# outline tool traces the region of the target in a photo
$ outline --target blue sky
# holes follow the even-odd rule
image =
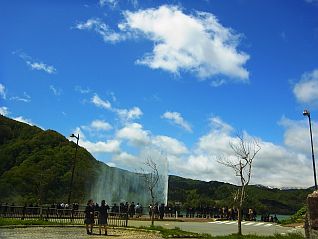
[[[203,180],[213,180],[238,183],[233,172],[216,162],[220,156],[232,157],[229,142],[235,140],[235,132],[242,131],[249,137],[257,138],[262,148],[256,160],[252,183],[281,187],[308,187],[313,185],[311,158],[308,127],[308,120],[302,116],[303,109],[308,108],[312,115],[315,146],[317,149],[318,125],[318,2],[313,0],[267,1],[238,0],[224,1],[218,0],[186,1],[97,0],[91,1],[2,1],[0,7],[1,20],[0,25],[0,114],[47,129],[54,129],[67,137],[74,132],[80,133],[80,143],[98,159],[112,166],[134,170],[141,164],[140,152],[151,146],[160,147],[168,159],[170,173]]]

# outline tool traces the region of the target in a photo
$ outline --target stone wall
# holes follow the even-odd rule
[[[316,191],[311,194],[309,194],[307,198],[308,210],[305,226],[306,228],[306,237],[309,239],[318,239],[318,191]]]

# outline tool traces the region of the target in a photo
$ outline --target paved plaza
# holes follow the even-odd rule
[[[172,229],[172,228],[178,227],[182,230],[197,233],[207,233],[216,236],[227,235],[237,233],[237,221],[209,221],[193,222],[167,221],[156,221],[154,225],[161,226]],[[300,233],[304,234],[304,229],[302,228],[284,227],[280,225],[273,223],[254,221],[242,221],[242,230],[243,234],[253,234],[269,236],[270,235],[280,234],[285,235],[289,233]],[[145,221],[141,221],[129,220],[129,226],[139,227],[142,226],[149,226],[150,222]]]
[[[47,239],[51,238],[58,239],[79,239],[92,238],[92,235],[87,235],[84,226],[72,227],[48,227],[35,226],[31,227],[22,227],[0,228],[0,239]],[[215,236],[232,234],[237,232],[237,221],[191,222],[165,221],[156,221],[154,225],[172,229],[178,226],[181,230],[197,233],[207,233]],[[271,235],[278,234],[285,235],[289,233],[300,233],[304,234],[304,229],[302,228],[283,227],[277,224],[260,222],[242,222],[242,228],[243,234]],[[162,237],[157,233],[136,230],[129,228],[118,229],[108,228],[108,237],[126,239],[161,239]],[[141,221],[129,220],[129,226],[137,227],[150,225],[150,221]],[[105,236],[98,235],[98,228],[95,226],[93,233],[94,233],[93,238],[105,238]]]
[[[98,232],[98,228],[95,228],[94,235],[87,235],[84,227],[27,227],[25,228],[0,228],[0,238],[3,239],[65,239],[87,239],[92,238],[96,239],[101,238],[109,238],[132,239],[163,239],[158,233],[147,232],[138,230],[122,229],[108,229],[108,236],[101,235],[95,234]]]

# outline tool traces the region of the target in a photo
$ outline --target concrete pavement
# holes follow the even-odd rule
[[[178,227],[182,230],[191,232],[200,233],[207,233],[215,236],[232,234],[237,232],[237,221],[208,221],[194,222],[166,221],[155,221],[155,226],[160,226],[171,229]],[[249,221],[242,221],[242,230],[243,234],[247,234],[268,235],[280,234],[284,235],[290,233],[299,232],[304,235],[304,228],[298,228],[284,227],[280,225],[273,223]],[[149,221],[145,221],[129,220],[128,226],[140,227],[141,226],[148,226],[152,223]]]

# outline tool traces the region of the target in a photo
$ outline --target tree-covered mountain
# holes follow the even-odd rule
[[[238,188],[237,186],[225,183],[214,181],[207,182],[203,181],[183,178],[176,176],[169,176],[169,186],[168,197],[170,202],[182,202],[186,208],[187,206],[198,207],[207,205],[221,207],[232,207],[234,204],[234,195]],[[277,188],[273,189],[258,185],[249,185],[247,188],[247,198],[245,204],[245,208],[254,208],[258,213],[264,213],[293,214],[302,207],[305,203],[306,198],[309,193],[312,192],[312,189],[286,189],[282,190]]]
[[[41,203],[52,201],[66,201],[69,190],[71,171],[73,163],[76,144],[68,140],[60,134],[52,130],[48,130],[44,131],[36,126],[32,126],[1,116],[0,117],[0,194],[0,201],[13,201],[20,203],[29,201]],[[88,151],[79,146],[76,163],[75,178],[73,186],[73,198],[81,201],[87,198],[91,186],[96,179],[96,172],[99,168],[108,166],[96,160]]]
[[[19,204],[32,202],[40,203],[65,202],[68,196],[70,180],[76,145],[54,130],[43,130],[37,127],[16,121],[0,115],[0,202],[12,202]],[[238,187],[233,185],[214,181],[208,182],[183,178],[175,176],[169,176],[168,203],[181,202],[184,207],[190,206],[197,207],[201,205],[231,206],[233,202],[233,194]],[[126,184],[137,177],[134,173],[119,169],[110,167],[103,163],[96,160],[86,149],[79,146],[77,156],[73,186],[72,201],[83,203],[90,197],[95,185],[100,179],[101,171],[109,178],[114,177],[124,180],[122,184]],[[286,214],[291,214],[298,210],[303,205],[310,190],[306,189],[289,190],[271,189],[260,186],[248,186],[246,206],[254,208],[260,212],[266,212]]]

